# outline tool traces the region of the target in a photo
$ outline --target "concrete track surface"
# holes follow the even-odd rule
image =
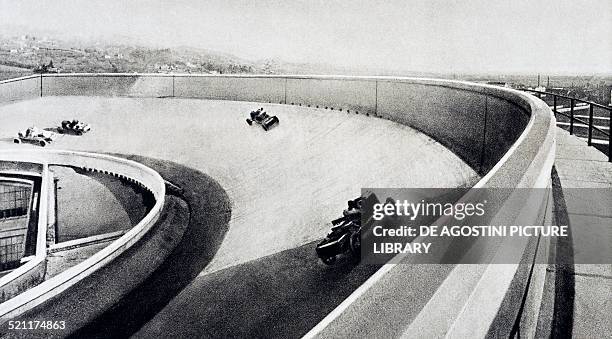
[[[268,332],[256,332],[261,336],[293,336],[303,334],[354,289],[356,284],[339,285],[329,291],[343,290],[313,316],[309,315],[307,324],[286,326],[271,323],[271,319],[291,320],[276,315],[270,309],[279,305],[271,291],[258,291],[258,288],[279,288],[273,281],[286,281],[282,305],[297,305],[296,300],[308,300],[308,295],[324,288],[330,269],[317,261],[311,246],[327,232],[330,220],[338,216],[348,200],[358,195],[361,187],[451,187],[471,185],[478,179],[477,174],[452,153],[428,137],[408,127],[377,118],[330,110],[282,105],[241,102],[182,99],[147,99],[80,97],[49,97],[0,106],[0,148],[38,146],[13,144],[12,139],[18,130],[34,125],[40,128],[53,128],[63,120],[75,118],[91,123],[94,131],[82,136],[62,135],[55,143],[46,147],[141,155],[174,161],[209,174],[224,187],[232,202],[232,213],[227,234],[211,263],[138,333],[143,337],[194,334],[222,335],[236,321],[235,335],[245,335],[266,325]],[[271,114],[279,117],[281,124],[267,133],[257,126],[248,126],[245,121],[249,111],[262,106]],[[350,281],[364,281],[374,270],[357,267],[358,277]],[[226,313],[222,327],[210,326],[213,314]],[[267,306],[268,310],[259,313],[260,322],[245,319],[253,315],[244,312],[262,310]],[[438,282],[424,287],[434,291],[442,276],[424,280]],[[223,294],[210,294],[209,289],[223,285]],[[258,274],[260,265],[265,268],[266,284]],[[316,275],[305,289],[302,281],[312,274]],[[295,328],[290,331],[274,331],[275,328]],[[337,275],[350,276],[351,267],[345,272]],[[434,274],[446,274],[449,270],[441,269]],[[244,294],[240,301],[236,301],[236,293]],[[297,266],[304,268],[292,275]],[[326,299],[321,295],[315,299]]]

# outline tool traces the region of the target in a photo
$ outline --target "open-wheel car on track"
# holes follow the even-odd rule
[[[271,116],[266,113],[262,107],[258,109],[250,112],[250,118],[247,118],[246,121],[250,126],[254,123],[261,125],[264,130],[267,131],[274,126],[279,124],[279,120],[277,116]]]

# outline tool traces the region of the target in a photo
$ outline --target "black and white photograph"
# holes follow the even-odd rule
[[[612,338],[612,2],[608,0],[147,0],[0,0],[0,338]]]

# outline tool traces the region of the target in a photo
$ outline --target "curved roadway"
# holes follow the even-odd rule
[[[328,222],[340,213],[347,200],[358,195],[361,187],[452,187],[470,185],[477,181],[477,174],[456,156],[428,137],[408,127],[380,119],[330,110],[281,105],[240,102],[181,99],[147,99],[80,97],[49,97],[0,106],[0,148],[14,147],[12,137],[20,129],[33,125],[43,128],[55,127],[62,119],[77,118],[91,123],[94,131],[81,137],[65,135],[47,147],[143,155],[178,162],[208,174],[222,185],[232,201],[232,214],[227,234],[211,263],[151,321],[138,333],[144,337],[162,334],[171,329],[175,335],[193,334],[190,330],[208,331],[205,314],[222,312],[229,315],[248,317],[247,310],[262,310],[262,302],[272,307],[279,307],[270,291],[258,291],[262,280],[304,281],[301,285],[286,288],[284,298],[294,302],[323,287],[317,285],[327,281],[330,270],[317,262],[312,249],[314,242],[324,236],[329,227]],[[244,123],[249,111],[261,106],[280,118],[280,125],[268,132]],[[230,284],[237,288],[226,293],[250,294],[253,298],[237,300],[209,292]],[[269,309],[258,316],[266,319],[241,328],[245,334],[268,324],[265,320],[280,317]],[[345,290],[336,304],[357,286],[341,284],[330,289]],[[366,278],[374,268],[358,267],[347,271],[363,271]],[[304,328],[288,332],[278,331],[275,335],[304,333]],[[317,273],[316,284],[310,286],[307,279]],[[228,332],[209,330],[210,335],[220,335]],[[230,318],[220,318],[229,324],[224,329],[232,328]]]

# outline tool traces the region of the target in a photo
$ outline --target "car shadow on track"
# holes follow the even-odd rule
[[[0,137],[0,142],[10,143],[14,143],[14,141],[15,137],[2,137],[1,139]]]
[[[227,338],[249,337],[268,338],[292,338],[302,336],[319,322],[371,276],[381,266],[359,265],[340,261],[334,266],[326,266],[317,259],[315,252],[316,241],[302,246],[199,277],[161,313],[138,333],[136,337],[148,338],[157,336],[180,338],[194,337]]]
[[[57,127],[46,127],[48,128],[43,128],[43,130],[55,133],[58,133],[59,135],[59,128]]]

